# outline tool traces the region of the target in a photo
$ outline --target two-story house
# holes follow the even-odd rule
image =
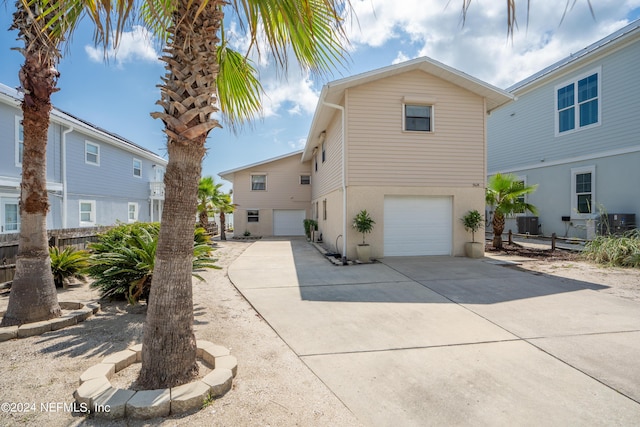
[[[47,184],[50,206],[47,222],[47,229],[57,229],[104,225],[111,225],[117,222],[160,221],[164,198],[163,176],[167,161],[154,153],[125,139],[53,107],[51,112],[47,146]],[[0,145],[3,153],[0,157],[0,225],[2,233],[17,233],[20,228],[19,204],[22,157],[23,153],[21,95],[15,90],[0,83]]]
[[[235,206],[234,217],[234,229],[237,236],[247,232],[254,236],[301,236],[305,234],[303,223],[304,219],[310,218],[311,186],[311,171],[310,162],[300,162],[302,151],[295,152],[249,165],[218,173],[222,178],[233,183],[233,201]]]
[[[488,120],[488,174],[513,173],[528,185],[539,184],[535,193],[527,196],[527,200],[539,209],[538,230],[531,230],[542,234],[585,238],[592,238],[596,229],[596,218],[606,211],[613,226],[628,228],[632,220],[640,214],[640,121],[637,116],[640,109],[640,85],[636,82],[640,65],[640,21],[636,21],[605,38],[544,69],[507,89],[518,100],[492,112]],[[513,222],[506,227],[516,230],[517,224]]]
[[[469,209],[483,211],[486,174],[486,117],[490,111],[512,100],[512,95],[466,74],[428,58],[420,58],[331,82],[323,86],[304,150],[297,163],[310,163],[311,203],[311,217],[318,221],[319,231],[330,247],[350,259],[356,258],[356,246],[363,238],[352,227],[353,217],[365,208],[377,224],[365,240],[372,246],[372,257],[407,255],[464,255],[464,243],[471,239],[459,220]],[[241,181],[234,177],[234,202],[239,187],[249,187],[252,174]],[[255,210],[260,207],[255,198],[245,202]],[[236,232],[242,231],[238,224],[242,215],[236,213]]]

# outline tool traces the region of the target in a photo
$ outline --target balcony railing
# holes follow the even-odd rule
[[[150,197],[153,199],[161,199],[161,200],[165,198],[165,187],[163,182],[152,182],[154,181],[150,182]]]

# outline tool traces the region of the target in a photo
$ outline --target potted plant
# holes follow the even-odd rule
[[[365,241],[365,234],[369,233],[373,230],[373,226],[375,222],[370,216],[366,209],[362,209],[354,218],[353,223],[353,227],[360,233],[362,233],[363,239],[363,243],[357,245],[357,253],[358,261],[365,263],[369,263],[371,256],[371,250],[369,245]]]
[[[471,231],[472,235],[472,242],[467,242],[465,245],[465,253],[467,257],[474,258],[480,258],[484,256],[484,242],[475,242],[475,234],[482,226],[484,222],[482,214],[477,210],[471,210],[461,218],[463,224],[466,231]]]

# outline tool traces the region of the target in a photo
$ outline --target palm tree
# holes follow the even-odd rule
[[[230,214],[235,210],[235,206],[232,202],[231,195],[231,191],[228,193],[223,193],[219,195],[214,203],[219,214],[220,218],[220,240],[226,240],[226,214]]]
[[[258,53],[258,37],[266,42],[278,64],[285,66],[292,52],[302,66],[313,71],[325,72],[344,59],[344,52],[340,37],[344,35],[339,14],[345,9],[344,1],[330,0],[218,0],[170,1],[148,0],[142,13],[157,32],[166,29],[167,46],[161,59],[166,63],[159,104],[164,110],[151,115],[164,121],[169,157],[165,178],[166,194],[150,297],[143,337],[142,366],[138,381],[141,388],[152,389],[171,387],[189,382],[198,372],[196,361],[196,342],[193,330],[193,306],[191,280],[193,244],[192,234],[197,208],[197,191],[206,139],[210,131],[221,124],[211,115],[218,111],[218,101],[227,121],[233,125],[257,113],[260,105],[259,85],[245,56],[237,55],[226,46],[223,28],[224,11],[228,9],[235,14],[250,37],[251,45]]]
[[[200,226],[209,232],[211,232],[208,219],[210,213],[215,210],[215,200],[218,196],[220,187],[224,184],[215,184],[213,177],[207,176],[200,179],[198,186],[198,204],[197,208],[199,215]]]
[[[12,285],[7,310],[2,320],[1,327],[39,321],[58,317],[61,313],[51,267],[46,228],[46,217],[49,207],[46,185],[46,149],[51,107],[51,95],[58,90],[56,86],[59,74],[56,68],[61,56],[61,46],[86,12],[96,24],[110,0],[97,4],[92,0],[80,0],[72,2],[52,2],[48,0],[17,0],[11,28],[18,30],[18,38],[24,45],[19,51],[24,55],[25,61],[18,73],[23,95],[22,105],[23,147],[20,204],[20,221],[19,246],[16,262],[16,270]],[[103,37],[102,26],[97,24],[95,41],[109,40]],[[122,7],[119,11],[125,19],[128,15],[130,8]],[[106,17],[106,25],[111,26],[110,18]]]
[[[535,191],[538,185],[527,186],[516,176],[512,174],[500,174],[498,173],[489,179],[486,191],[486,203],[494,208],[494,212],[492,222],[494,236],[493,239],[493,248],[502,249],[502,235],[505,225],[505,216],[517,213],[523,213],[527,211],[537,214],[536,207],[526,202],[524,196]]]

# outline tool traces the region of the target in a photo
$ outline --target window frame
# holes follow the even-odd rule
[[[132,163],[133,167],[133,176],[137,178],[142,178],[142,162],[140,159],[134,158]],[[139,163],[139,168],[136,168],[136,162]],[[140,171],[139,172],[139,174],[136,174],[136,170]]]
[[[435,102],[424,101],[416,100],[410,101],[405,99],[402,103],[402,132],[413,133],[430,134],[435,132],[435,119],[434,121],[435,113]],[[411,129],[407,129],[407,107],[429,107],[429,130]]]
[[[323,164],[326,160],[326,154],[325,141],[323,141],[321,145],[321,154],[322,162]]]
[[[594,217],[594,212],[596,204],[596,169],[595,165],[571,168],[571,219],[590,219]],[[576,180],[578,175],[586,174],[591,173],[591,189],[590,193],[591,197],[590,208],[591,212],[585,213],[580,213],[578,210],[578,197]],[[579,193],[582,194],[589,194],[587,193]]]
[[[259,223],[260,215],[260,210],[258,209],[248,209],[246,210],[247,214],[247,223]]]
[[[20,116],[15,116],[15,167],[22,167],[22,161],[24,150],[24,128],[22,122],[23,118]],[[22,132],[22,138],[19,137]]]
[[[250,187],[251,191],[267,191],[267,174],[265,173],[252,173],[250,176]],[[259,176],[263,176],[264,178],[264,188],[262,189],[258,189],[254,188],[254,180],[253,182],[254,177],[258,177]]]
[[[311,175],[307,174],[301,174],[300,177],[300,182],[299,180],[300,185],[310,185],[311,183]],[[307,179],[302,179],[305,178]],[[307,182],[304,182],[305,181]]]
[[[562,136],[588,129],[600,126],[602,122],[602,67],[598,67],[586,72],[564,81],[554,86],[554,132],[556,137]],[[579,101],[579,82],[594,75],[597,75],[597,93],[595,97],[582,102]],[[581,119],[581,105],[597,100],[597,121],[583,126],[580,125]],[[560,110],[558,100],[558,92],[570,86],[573,86],[573,104]],[[568,110],[573,107],[573,128],[562,131],[560,131],[560,113]]]
[[[96,225],[96,200],[79,200],[79,226],[83,227],[92,226]],[[89,211],[90,219],[89,221],[83,221],[82,216],[83,212],[87,213],[82,210],[83,204],[88,204],[91,206],[91,210]]]
[[[322,207],[323,209],[323,220],[326,221],[327,219],[327,199],[323,199]]]
[[[100,145],[96,143],[95,143],[85,140],[85,164],[88,164],[96,166],[100,166]],[[89,153],[87,149],[90,145],[97,148],[97,152],[96,154],[92,153]],[[96,157],[96,162],[89,161],[87,156],[88,154],[95,155]]]
[[[21,228],[20,213],[19,198],[15,197],[0,197],[0,201],[1,207],[2,217],[0,222],[2,226],[1,232],[4,234],[15,234],[20,232]],[[16,229],[8,230],[6,220],[6,213],[7,205],[15,206],[16,210],[16,219],[15,223]]]
[[[138,221],[139,215],[139,204],[135,202],[129,202],[127,208],[127,218],[129,223],[133,223]],[[132,214],[131,208],[133,207],[135,209],[133,210],[134,216],[135,217],[131,218],[131,212]]]

